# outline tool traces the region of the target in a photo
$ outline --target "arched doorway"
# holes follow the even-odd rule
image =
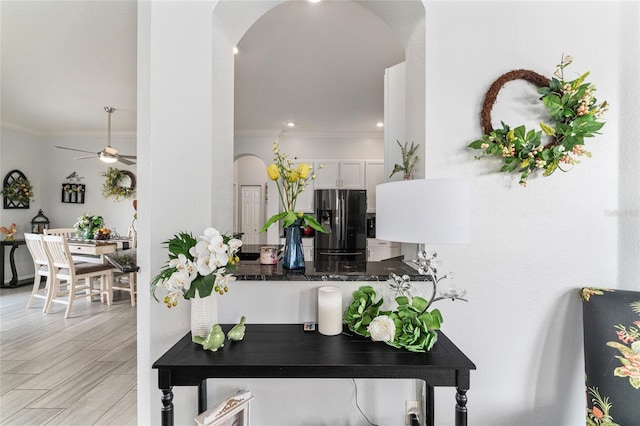
[[[217,171],[229,171],[234,157],[242,153],[233,150],[234,126],[233,113],[235,80],[234,75],[234,57],[233,50],[249,28],[270,10],[286,2],[241,2],[219,1],[213,9],[213,57],[212,72],[214,153],[220,162],[229,159],[227,165],[218,166]],[[406,52],[407,73],[406,88],[407,93],[404,137],[409,140],[424,141],[425,135],[425,38],[425,12],[422,0],[397,2],[355,1],[355,3],[376,15],[389,27],[399,40]],[[234,214],[223,209],[221,205],[213,207],[212,215],[221,218],[228,218],[231,227]],[[216,198],[225,199],[232,203],[234,193],[232,188],[220,188]],[[390,143],[385,142],[385,161],[392,161],[387,158],[387,152],[396,151],[395,139]],[[269,241],[277,238],[277,228],[272,226],[269,230]],[[266,216],[276,213],[277,203],[272,206],[267,206]],[[270,154],[264,155],[260,153],[263,158],[269,158]]]

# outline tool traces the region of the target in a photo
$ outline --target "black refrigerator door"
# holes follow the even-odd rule
[[[315,251],[314,262],[322,262],[331,259],[337,259],[366,261],[366,190],[316,190],[315,195],[316,217],[322,225],[328,232],[327,234],[316,232],[314,244]]]
[[[341,190],[344,194],[344,217],[343,238],[344,244],[343,249],[348,250],[355,250],[366,251],[366,190]]]

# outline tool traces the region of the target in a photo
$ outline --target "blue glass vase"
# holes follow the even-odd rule
[[[298,219],[290,226],[285,228],[285,244],[283,260],[283,268],[291,270],[294,269],[301,269],[305,267],[304,252],[303,252],[301,228],[302,223],[302,219]]]

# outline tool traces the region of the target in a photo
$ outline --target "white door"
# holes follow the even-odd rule
[[[263,226],[262,219],[262,187],[258,185],[241,185],[241,197],[242,201],[241,208],[241,217],[242,225],[241,232],[243,233],[242,240],[244,244],[260,244],[259,230]]]

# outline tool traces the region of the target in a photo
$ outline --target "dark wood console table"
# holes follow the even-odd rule
[[[225,341],[225,346],[216,352],[207,351],[191,341],[191,333],[187,334],[153,364],[153,368],[158,370],[158,385],[162,393],[162,426],[173,426],[173,386],[199,386],[198,414],[207,410],[206,378],[399,378],[424,380],[426,384],[426,424],[432,426],[434,422],[434,386],[456,387],[456,426],[467,425],[467,391],[470,385],[470,371],[476,368],[473,362],[452,343],[443,333],[439,333],[438,341],[429,353],[413,353],[357,336],[343,334],[336,336],[324,336],[316,332],[304,332],[302,324],[247,324],[244,340],[239,342]],[[233,325],[222,325],[225,334]]]
[[[33,283],[33,279],[27,279],[19,280],[17,270],[15,263],[15,250],[21,245],[25,245],[26,241],[23,239],[16,239],[9,241],[5,240],[0,242],[1,247],[0,248],[0,275],[3,279],[0,283],[0,287],[7,287],[14,288]],[[7,286],[4,282],[5,276],[5,247],[11,247],[10,254],[10,265],[12,277]]]

